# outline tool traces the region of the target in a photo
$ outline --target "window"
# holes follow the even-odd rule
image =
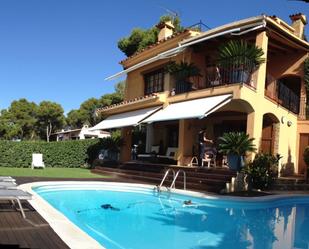
[[[164,83],[164,70],[162,69],[160,69],[147,74],[146,73],[144,77],[145,85],[145,92],[144,90],[145,95],[147,95],[149,94],[163,91]]]

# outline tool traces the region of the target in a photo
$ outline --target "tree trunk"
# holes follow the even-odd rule
[[[49,123],[46,128],[46,138],[48,143],[49,141],[49,140],[51,133],[52,129],[52,125],[53,124]]]

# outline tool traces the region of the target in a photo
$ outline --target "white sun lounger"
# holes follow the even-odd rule
[[[0,176],[0,182],[15,182],[16,180],[10,176]]]
[[[21,200],[30,200],[32,197],[32,195],[24,191],[17,189],[0,189],[0,200],[3,200],[12,201],[15,205],[14,201],[16,201],[19,207],[19,210],[24,218],[26,218],[23,208],[21,204]]]
[[[15,182],[0,181],[0,189],[16,189],[17,185]]]

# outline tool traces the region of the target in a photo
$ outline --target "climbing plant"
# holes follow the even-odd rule
[[[309,98],[309,58],[307,58],[304,62],[304,79],[306,91],[306,95],[307,103],[306,110],[307,116],[308,118],[309,108],[308,102]]]

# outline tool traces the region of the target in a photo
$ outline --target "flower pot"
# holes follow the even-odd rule
[[[249,77],[249,73],[247,71],[243,70],[235,70],[232,72],[231,79],[231,83],[244,83],[248,82]]]
[[[227,156],[228,165],[231,170],[240,171],[240,170],[244,165],[244,161],[243,157],[238,155],[232,154],[228,155]]]

